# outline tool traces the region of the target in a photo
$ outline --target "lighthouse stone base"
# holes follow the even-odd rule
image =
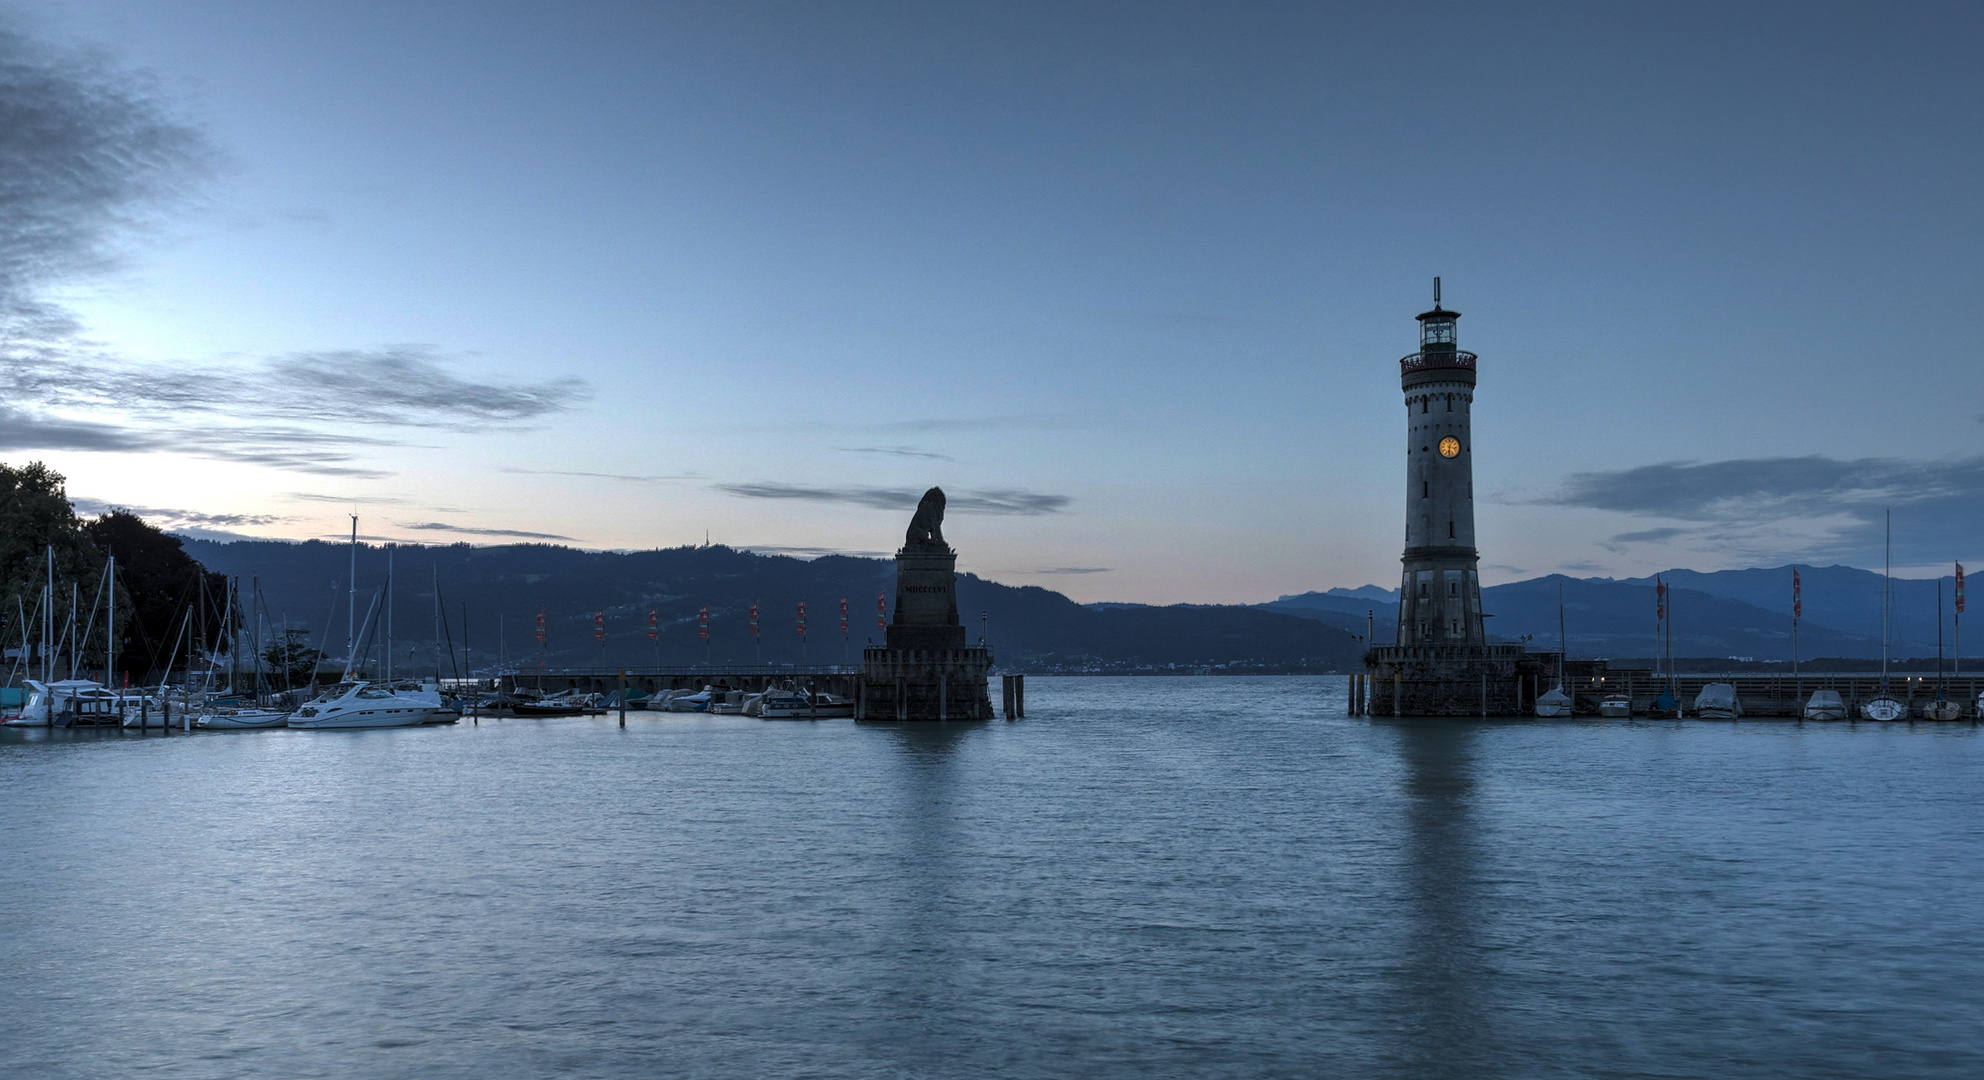
[[[1534,663],[1521,645],[1408,645],[1375,647],[1366,654],[1369,715],[1407,717],[1508,716],[1522,715],[1527,697],[1524,680],[1533,674]]]

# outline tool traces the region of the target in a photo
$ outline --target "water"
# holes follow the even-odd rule
[[[1984,745],[1973,726],[1680,722],[1387,722],[1345,718],[1339,679],[1035,679],[1023,723],[904,727],[687,717],[500,722],[402,731],[155,735],[0,733],[0,996],[0,1076],[627,1077],[1232,1077],[1984,1076]]]

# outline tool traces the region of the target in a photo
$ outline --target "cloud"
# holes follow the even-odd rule
[[[1571,474],[1560,492],[1536,501],[1544,504],[1605,510],[1690,523],[1694,528],[1665,527],[1615,535],[1613,543],[1668,541],[1692,531],[1703,542],[1746,556],[1860,559],[1879,554],[1886,510],[1895,512],[1897,551],[1937,558],[1984,530],[1984,457],[1934,460],[1871,458],[1843,460],[1816,455],[1794,458],[1738,459],[1716,462],[1668,462],[1612,472]]]
[[[715,484],[716,489],[742,498],[828,502],[895,510],[916,508],[923,494],[921,490],[865,487],[829,488],[772,483]],[[1061,512],[1072,500],[1067,496],[1026,492],[1012,488],[947,493],[947,510],[969,513],[1031,516]]]
[[[145,451],[165,449],[161,436],[156,433],[139,432],[108,424],[31,415],[0,404],[0,451],[34,450]]]
[[[397,497],[368,495],[362,497],[330,495],[315,493],[291,492],[281,496],[284,500],[349,505],[410,505],[412,500]]]
[[[869,426],[871,430],[913,433],[921,433],[1054,428],[1064,426],[1066,422],[1063,418],[1033,415],[1008,415],[976,418],[940,418],[887,422]]]
[[[230,527],[234,528],[266,526],[292,520],[279,515],[246,513],[218,513],[170,508],[160,508],[107,501],[86,497],[72,497],[71,501],[76,510],[83,514],[99,516],[117,510],[128,512],[169,531],[187,531],[194,528]]]
[[[116,69],[103,54],[51,46],[0,22],[0,339],[10,343],[64,338],[74,331],[73,317],[44,295],[49,288],[115,267],[132,234],[145,230],[160,209],[183,198],[210,173],[215,154],[201,134],[162,104],[144,79]]]
[[[1688,533],[1686,529],[1671,527],[1658,528],[1617,534],[1610,538],[1613,543],[1624,544],[1654,542],[1673,538]]]
[[[435,522],[421,523],[394,522],[395,527],[418,531],[439,531],[470,535],[541,540],[573,541],[574,538],[564,535],[494,528],[458,526]]]
[[[842,556],[866,558],[884,558],[890,556],[892,552],[835,548],[830,547],[771,545],[740,546],[737,550],[758,554],[809,559],[827,556]]]
[[[544,470],[509,467],[505,467],[498,471],[510,474],[564,476],[607,479],[631,482],[647,483],[701,479],[706,478],[699,474],[657,475],[623,474],[574,470]]]
[[[535,384],[513,384],[462,378],[451,369],[460,362],[422,346],[392,346],[378,349],[299,353],[265,359],[249,366],[130,363],[83,349],[18,351],[0,358],[0,384],[14,400],[28,399],[50,407],[77,410],[115,410],[120,413],[170,418],[192,412],[230,412],[253,400],[258,417],[303,422],[475,430],[523,423],[567,410],[591,394],[584,381],[568,377]]]
[[[954,462],[956,459],[948,455],[905,446],[893,447],[835,447],[838,452],[893,456]]]
[[[299,472],[359,478],[378,478],[389,474],[354,464],[353,448],[396,444],[382,440],[283,427],[247,427],[212,424],[195,427],[142,429],[103,422],[31,413],[0,404],[0,451],[69,450],[128,453],[178,453],[220,461],[265,465]]]

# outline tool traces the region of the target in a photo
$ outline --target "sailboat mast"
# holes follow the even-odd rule
[[[385,681],[391,683],[393,676],[393,631],[394,594],[393,566],[395,545],[387,544],[388,570],[386,578],[385,619],[385,645],[383,671]]]
[[[442,676],[442,669],[440,661],[441,641],[441,622],[443,614],[438,582],[438,561],[433,566],[434,622],[434,660],[436,672],[436,684],[440,683]],[[466,635],[466,624],[464,628]]]
[[[115,656],[115,558],[113,554],[108,557],[107,573],[109,585],[109,598],[106,635],[106,657],[105,680],[107,686],[114,686]]]
[[[1883,692],[1887,691],[1889,680],[1889,642],[1891,630],[1892,593],[1891,584],[1891,510],[1886,512],[1886,535],[1884,553],[1883,639],[1883,658],[1881,686]]]
[[[355,588],[358,516],[351,514],[350,569],[348,579],[347,655],[348,659],[347,671],[350,671],[350,661],[354,655],[356,631],[355,616]]]
[[[251,623],[251,651],[254,667],[254,691],[258,698],[263,692],[263,653],[260,634],[262,609],[258,576],[251,576],[251,592],[249,618]]]
[[[43,657],[44,661],[44,683],[52,681],[53,669],[52,645],[53,639],[54,566],[52,544],[47,549],[47,601],[44,613]]]
[[[1563,582],[1560,577],[1559,586],[1560,644],[1560,659],[1558,667],[1559,683],[1559,689],[1563,689],[1566,684],[1566,673],[1568,652],[1565,625],[1563,594]]]

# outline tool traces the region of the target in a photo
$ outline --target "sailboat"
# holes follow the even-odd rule
[[[1947,699],[1947,689],[1943,674],[1942,619],[1942,589],[1939,579],[1938,588],[1937,694],[1934,701],[1925,704],[1922,708],[1922,717],[1927,720],[1940,721],[1953,721],[1962,719],[1964,715],[1963,704]]]
[[[1889,644],[1891,633],[1892,609],[1891,562],[1891,510],[1887,517],[1887,536],[1884,560],[1883,631],[1882,673],[1879,693],[1862,704],[1860,708],[1861,716],[1867,720],[1888,721],[1907,719],[1908,707],[1889,693]]]
[[[1562,718],[1572,716],[1573,700],[1565,691],[1565,663],[1567,659],[1563,598],[1563,583],[1559,581],[1560,653],[1557,668],[1557,686],[1537,696],[1535,704],[1535,715],[1540,718]]]

